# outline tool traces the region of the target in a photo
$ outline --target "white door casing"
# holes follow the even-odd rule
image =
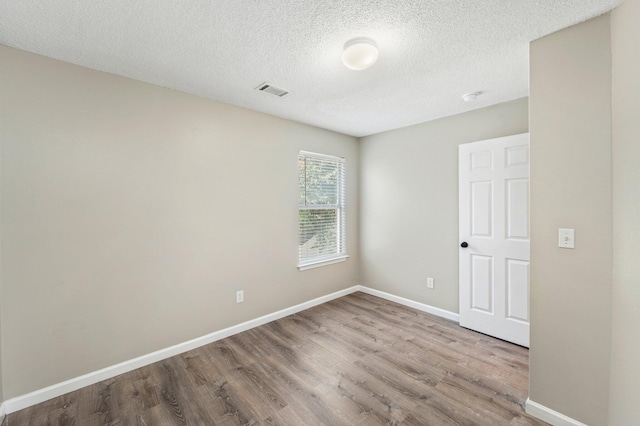
[[[460,325],[493,336],[524,346],[529,346],[529,192],[529,134],[521,134],[512,136],[459,145],[459,235],[461,246],[459,250],[459,295]]]

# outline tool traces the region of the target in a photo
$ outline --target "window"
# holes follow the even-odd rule
[[[345,160],[341,158],[301,151],[298,158],[299,184],[299,233],[298,266],[301,270],[313,267],[345,260],[347,256],[345,242]]]

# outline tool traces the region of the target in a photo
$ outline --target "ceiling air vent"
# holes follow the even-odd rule
[[[270,83],[265,82],[256,87],[255,89],[259,91],[280,97],[284,97],[286,95],[290,93],[290,92],[281,88],[279,88],[270,84]]]

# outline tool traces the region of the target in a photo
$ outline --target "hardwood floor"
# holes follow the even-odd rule
[[[540,425],[544,423],[525,414],[523,408],[528,386],[528,350],[460,327],[450,321],[362,293],[355,293],[194,350],[87,387],[7,416],[5,425],[290,425]]]

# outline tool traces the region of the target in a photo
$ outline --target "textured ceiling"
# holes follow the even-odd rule
[[[1,0],[0,5],[0,43],[94,69],[105,71],[355,136],[368,135],[527,96],[528,92],[528,43],[537,38],[608,11],[623,0],[209,0],[54,0]],[[375,39],[380,50],[379,61],[371,68],[360,72],[347,69],[341,62],[342,47],[346,41],[359,35]],[[266,81],[293,92],[282,99],[256,91],[255,87]],[[474,104],[463,103],[461,95],[475,90],[483,93]]]

